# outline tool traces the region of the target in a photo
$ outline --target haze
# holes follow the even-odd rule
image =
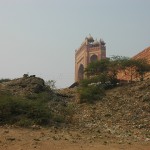
[[[25,73],[33,74],[42,78],[45,80],[55,80],[57,88],[62,88],[71,85],[74,81],[74,57],[75,51],[81,44],[85,38],[90,33],[93,37],[98,39],[102,38],[106,43],[107,57],[114,55],[129,56],[130,58],[150,45],[150,0],[0,0],[0,70],[0,78],[16,78],[20,77]]]

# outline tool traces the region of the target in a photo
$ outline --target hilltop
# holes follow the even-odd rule
[[[30,76],[26,75],[23,77],[15,79],[5,82],[0,83],[0,90],[8,91],[14,95],[18,95],[25,96],[30,94],[39,93],[40,93],[47,90],[48,89],[44,82],[44,80],[38,77],[37,77],[34,75]]]

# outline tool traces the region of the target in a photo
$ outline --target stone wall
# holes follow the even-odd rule
[[[147,47],[147,48],[137,54],[133,57],[131,58],[134,59],[146,59],[150,65],[150,47]],[[130,79],[130,77],[127,73],[126,76],[123,72],[119,72],[121,73],[118,73],[118,79],[123,80],[129,81]],[[146,79],[150,78],[150,73],[148,73],[145,75],[145,79]],[[139,78],[135,78],[132,80],[139,80]]]
[[[150,65],[150,47],[149,47],[145,49],[133,57],[133,59],[147,59],[147,60],[149,63]]]
[[[133,59],[146,59],[149,64],[150,64],[150,47],[148,47],[133,57]],[[150,78],[150,73],[147,73],[145,76],[146,80],[148,78]]]

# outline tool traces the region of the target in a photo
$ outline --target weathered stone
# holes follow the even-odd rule
[[[47,86],[45,84],[44,80],[40,78],[36,77],[35,76],[35,75],[28,77],[30,76],[24,75],[24,77],[22,78],[15,79],[5,83],[5,85],[4,83],[2,87],[5,91],[5,89],[11,92],[12,94],[17,95],[31,95],[35,93],[38,93],[48,90]]]

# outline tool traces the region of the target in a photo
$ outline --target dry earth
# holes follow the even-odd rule
[[[5,125],[0,127],[0,150],[150,150],[150,79],[142,82],[138,82],[133,84],[115,88],[106,92],[106,96],[100,101],[98,101],[93,104],[76,104],[78,97],[75,89],[67,89],[59,91],[62,94],[68,96],[65,101],[73,106],[73,112],[70,118],[70,124],[65,124],[57,126],[46,128],[39,128],[35,126],[28,129]],[[35,77],[33,77],[22,80],[18,79],[13,82],[9,82],[12,84],[5,85],[1,85],[0,88],[3,89],[8,86],[10,90],[16,94],[25,94],[29,92],[37,92],[42,89],[43,91],[43,81],[39,83],[35,80],[31,83],[33,84],[25,86],[24,83]],[[14,90],[14,83],[16,88]],[[60,103],[58,106],[62,104]]]
[[[88,135],[83,135],[79,133],[76,131],[72,131],[56,129],[52,128],[46,129],[27,129],[17,128],[5,126],[6,127],[0,127],[0,150],[149,150],[150,148],[150,143],[146,142],[136,143],[137,142],[123,143],[118,144],[113,142],[113,138],[111,142],[107,142],[103,139],[99,140],[98,139],[90,140],[86,140]]]

